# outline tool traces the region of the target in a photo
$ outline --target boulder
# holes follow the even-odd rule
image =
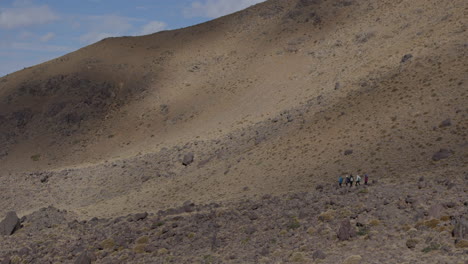
[[[319,259],[324,259],[326,258],[326,254],[322,251],[320,250],[318,250],[314,252],[312,256],[312,257],[314,260]]]
[[[345,150],[344,153],[344,155],[349,155],[353,154],[353,150]]]
[[[76,259],[75,264],[91,264],[92,262],[91,258],[90,257],[87,253],[88,252],[84,252]]]
[[[338,239],[341,241],[348,240],[355,236],[356,236],[356,232],[354,228],[351,225],[350,221],[347,219],[342,221],[338,231],[337,234]]]
[[[413,55],[411,54],[406,54],[402,57],[401,62],[402,63],[404,63],[408,61],[412,58],[413,58]]]
[[[142,213],[138,213],[133,216],[133,220],[136,221],[138,221],[143,220],[147,218],[148,214],[149,213],[146,212]]]
[[[445,120],[440,123],[439,128],[443,128],[446,127],[451,126],[451,119],[447,119]]]
[[[16,213],[12,211],[13,212],[8,212],[6,216],[2,222],[0,222],[0,235],[11,235],[17,230],[20,228],[20,220],[16,214]]]
[[[441,149],[433,155],[432,158],[433,161],[437,161],[448,158],[454,153],[450,150],[448,149]]]
[[[189,153],[185,155],[182,162],[183,165],[186,166],[190,165],[194,160],[194,155],[193,153]]]

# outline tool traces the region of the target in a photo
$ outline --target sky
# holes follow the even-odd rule
[[[0,0],[0,77],[21,69],[35,65],[69,53],[107,37],[128,36],[136,36],[150,34],[163,30],[170,30],[189,26],[200,23],[237,11],[258,3],[265,0]]]

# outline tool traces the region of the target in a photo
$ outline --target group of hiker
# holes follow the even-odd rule
[[[338,182],[340,187],[342,187],[343,181],[347,187],[348,185],[351,187],[352,187],[354,183],[356,187],[357,186],[361,185],[361,176],[357,175],[356,174],[356,179],[352,174],[348,175],[350,176],[346,175],[345,180],[340,174]],[[368,185],[368,181],[369,179],[368,174],[365,174],[364,177],[364,184],[367,185]]]

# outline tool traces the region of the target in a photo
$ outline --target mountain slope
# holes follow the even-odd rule
[[[322,1],[318,0],[282,1],[271,0],[237,13],[193,27],[145,36],[107,39],[57,59],[4,77],[0,79],[0,163],[3,169],[0,180],[3,186],[1,211],[15,210],[24,213],[49,205],[77,212],[81,217],[114,216],[143,210],[153,211],[179,205],[188,200],[202,203],[305,190],[322,183],[334,183],[338,175],[344,173],[366,173],[388,182],[403,181],[424,172],[459,176],[467,167],[467,63],[466,1]],[[182,158],[189,153],[194,153],[194,162],[188,166],[182,165]],[[444,159],[433,157],[438,152]]]

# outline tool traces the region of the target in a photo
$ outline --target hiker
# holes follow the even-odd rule
[[[346,174],[345,184],[347,187],[350,182],[349,176],[347,175]]]
[[[350,183],[350,187],[352,187],[353,186],[354,178],[352,174],[351,174],[349,179]]]
[[[365,185],[368,185],[368,178],[369,178],[367,174],[365,174],[364,179]]]
[[[355,183],[356,186],[360,185],[361,179],[362,178],[358,175],[356,175],[356,185]]]
[[[339,179],[339,186],[342,187],[343,179],[343,178],[340,174]]]

